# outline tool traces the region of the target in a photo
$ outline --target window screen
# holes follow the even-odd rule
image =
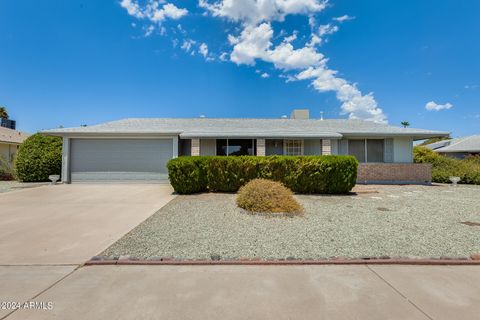
[[[365,154],[365,140],[349,140],[348,147],[349,155],[355,156],[358,161],[361,162],[365,162],[366,159]]]
[[[303,140],[284,140],[284,154],[288,156],[298,156],[303,155]]]
[[[367,142],[367,162],[384,162],[384,140],[382,139],[368,139]]]

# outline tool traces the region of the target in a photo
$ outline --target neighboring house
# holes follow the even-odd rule
[[[20,144],[29,136],[29,134],[0,126],[0,156],[6,160],[10,163],[13,163],[13,160],[16,153]]]
[[[443,132],[390,126],[361,120],[331,120],[309,119],[307,110],[294,110],[290,119],[214,119],[210,118],[176,119],[155,118],[149,119],[126,119],[92,126],[47,130],[42,133],[63,137],[63,161],[62,178],[63,182],[102,181],[160,181],[168,178],[166,164],[169,160],[178,156],[249,155],[318,155],[325,154],[354,155],[363,164],[359,173],[359,182],[428,182],[431,174],[426,166],[414,167],[412,153],[414,140],[418,140],[441,136],[448,136],[449,132]]]
[[[427,148],[429,148],[438,153],[449,157],[462,159],[470,155],[480,155],[480,135],[473,135],[473,136],[444,140],[430,144],[426,145]]]

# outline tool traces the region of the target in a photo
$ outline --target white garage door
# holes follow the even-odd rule
[[[152,181],[152,182],[166,180],[168,176],[166,167],[166,163],[173,157],[173,139],[157,139],[159,140],[148,139],[72,139],[70,148],[71,166],[70,172],[72,182],[89,182]]]

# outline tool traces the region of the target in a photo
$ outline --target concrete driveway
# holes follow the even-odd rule
[[[66,185],[46,186],[0,194],[0,265],[78,265],[98,254],[171,200],[174,196],[170,185],[151,184],[133,185],[129,184],[119,185],[102,184],[98,185],[76,184],[78,185]]]

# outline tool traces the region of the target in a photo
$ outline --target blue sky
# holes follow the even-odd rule
[[[0,104],[8,108],[12,118],[17,120],[19,129],[31,132],[61,126],[87,125],[129,117],[196,117],[203,114],[209,117],[280,117],[295,108],[309,108],[314,118],[323,110],[327,118],[365,118],[397,125],[406,119],[415,127],[452,131],[454,136],[480,133],[480,18],[480,1],[383,1],[331,0],[326,4],[321,0],[199,0],[178,1],[56,0],[44,1],[0,1]]]

